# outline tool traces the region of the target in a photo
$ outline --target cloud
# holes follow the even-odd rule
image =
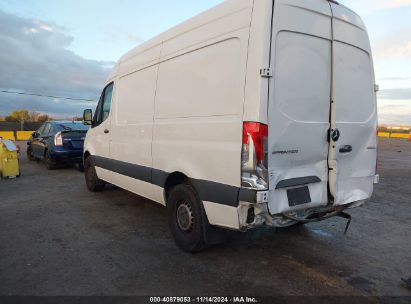
[[[411,103],[411,88],[404,88],[400,89],[384,89],[379,92],[378,97],[383,99],[398,100],[410,100],[410,105]]]
[[[411,78],[405,77],[383,77],[378,80],[385,81],[406,81],[411,80]]]
[[[0,88],[8,90],[15,90],[38,93],[46,95],[65,96],[84,99],[97,100],[109,71],[108,67],[114,63],[103,62],[92,60],[87,60],[67,49],[71,45],[73,38],[65,33],[64,29],[56,25],[37,20],[32,20],[18,17],[0,11],[0,23],[2,28],[0,32]],[[66,115],[73,115],[80,112],[85,102],[67,101],[56,103],[51,99],[44,98],[24,97],[0,94],[0,114],[4,115],[17,108],[40,109],[45,112]]]
[[[411,6],[411,0],[379,0],[375,1],[375,0],[371,2],[377,3],[376,4],[377,8],[382,9],[398,8],[407,6]]]
[[[403,28],[395,31],[395,33],[392,33],[381,36],[374,41],[373,42],[374,57],[380,59],[404,59],[411,58],[411,28]]]
[[[376,56],[384,58],[407,58],[411,56],[411,39],[410,41],[406,41],[400,42],[396,44],[395,43],[388,46],[379,50],[376,52]]]

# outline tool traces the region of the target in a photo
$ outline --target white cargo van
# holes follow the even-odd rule
[[[113,184],[167,206],[169,225],[176,242],[182,249],[192,252],[202,250],[210,240],[215,227],[244,231],[264,224],[280,227],[320,220],[343,214],[344,209],[361,206],[372,195],[374,183],[378,181],[376,173],[377,142],[376,135],[377,126],[376,89],[369,39],[364,24],[354,12],[332,0],[230,0],[168,31],[136,48],[121,58],[110,75],[94,115],[87,109],[84,114],[85,123],[93,124],[85,140],[84,161],[87,186],[92,191],[102,190],[106,182]]]

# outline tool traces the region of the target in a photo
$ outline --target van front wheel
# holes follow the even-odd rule
[[[93,161],[89,156],[84,162],[84,168],[86,184],[89,191],[94,192],[99,192],[103,190],[105,186],[105,183],[99,179],[98,178]]]
[[[167,200],[167,209],[168,223],[172,234],[178,246],[185,251],[191,253],[202,251],[207,247],[206,244],[204,235],[205,217],[201,201],[193,188],[189,185],[185,184],[181,184],[172,189]]]

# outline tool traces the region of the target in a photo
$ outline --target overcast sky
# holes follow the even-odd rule
[[[109,71],[109,67],[123,54],[132,48],[171,27],[223,1],[220,0],[116,0],[0,0],[0,89],[12,90],[95,100],[98,96]],[[374,55],[377,81],[380,85],[382,91],[379,95],[380,121],[385,122],[411,124],[411,0],[340,0],[362,16],[370,33]],[[5,115],[14,110],[22,108],[48,113],[58,117],[81,115],[83,108],[94,107],[92,102],[7,95],[0,93],[0,115]]]

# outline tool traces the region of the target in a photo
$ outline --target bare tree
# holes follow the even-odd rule
[[[41,114],[43,115],[39,115],[37,118],[37,121],[40,122],[42,122],[43,123],[48,121],[52,119],[51,118],[50,116],[46,114]]]
[[[30,111],[28,115],[29,117],[29,121],[34,122],[38,121],[38,119],[40,115],[38,112],[34,111]]]

